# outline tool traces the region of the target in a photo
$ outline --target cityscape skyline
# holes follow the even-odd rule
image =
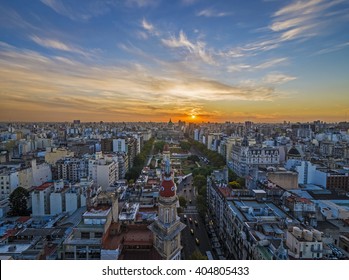
[[[0,22],[0,79],[2,86],[0,94],[0,122],[59,122],[79,119],[83,122],[100,121],[108,122],[161,121],[212,122],[237,122],[246,121],[275,123],[285,121],[306,122],[320,119],[327,122],[347,121],[349,110],[348,77],[349,69],[349,0],[276,1],[271,0],[255,1],[227,1],[183,0],[174,2],[154,0],[100,1],[96,0],[82,1],[41,0],[32,2],[14,1],[0,4],[1,17]]]

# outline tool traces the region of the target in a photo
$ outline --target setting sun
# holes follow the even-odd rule
[[[195,119],[197,117],[195,115],[191,115],[191,119]]]

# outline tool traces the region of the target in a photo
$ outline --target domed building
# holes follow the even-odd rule
[[[287,161],[289,159],[299,159],[299,160],[303,158],[301,151],[294,145],[289,149],[289,151],[287,153],[286,157]]]

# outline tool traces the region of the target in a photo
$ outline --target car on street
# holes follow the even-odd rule
[[[199,245],[200,243],[199,239],[197,238],[195,238],[195,241],[196,245]]]
[[[198,221],[196,219],[194,222],[195,226],[198,226]]]
[[[192,229],[190,229],[190,232],[193,236],[194,234],[194,230]]]
[[[192,222],[192,218],[190,216],[189,221],[191,224]]]

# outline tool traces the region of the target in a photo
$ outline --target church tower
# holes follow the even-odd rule
[[[180,243],[181,232],[185,227],[177,214],[177,206],[178,198],[176,194],[176,186],[173,180],[171,172],[170,163],[168,159],[166,159],[162,183],[161,184],[159,194],[158,217],[148,228],[154,233],[154,246],[163,259],[168,260],[179,260],[181,257],[181,251],[182,247]]]

